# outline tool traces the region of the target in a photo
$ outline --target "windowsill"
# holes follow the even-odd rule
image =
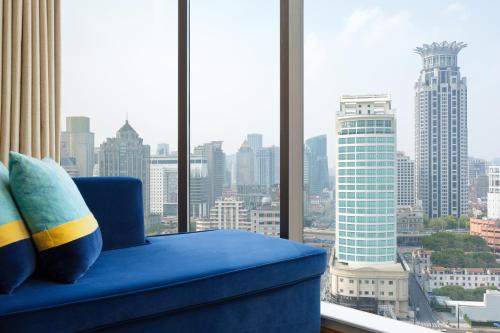
[[[384,317],[331,303],[321,302],[321,309],[322,327],[329,328],[339,332],[354,332],[359,333],[363,332],[378,333],[399,333],[403,332],[408,333],[434,333],[437,331],[431,329]]]

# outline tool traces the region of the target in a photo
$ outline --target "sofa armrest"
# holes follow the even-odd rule
[[[89,208],[97,220],[101,230],[103,241],[103,250],[108,250],[135,246],[145,244],[143,203],[142,184],[140,180],[132,177],[76,177],[74,180]]]

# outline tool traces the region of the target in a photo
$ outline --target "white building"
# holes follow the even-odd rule
[[[225,198],[216,200],[214,205],[210,211],[210,216],[209,220],[201,220],[197,221],[197,231],[217,229],[234,229],[246,231],[253,231],[249,216],[248,210],[244,208],[244,202],[233,198]]]
[[[396,119],[391,107],[391,97],[383,95],[341,96],[340,109],[337,116],[336,197],[336,219],[337,223],[336,246],[337,260],[344,262],[372,265],[395,263],[396,254]]]
[[[415,85],[415,138],[416,186],[418,199],[422,201],[424,211],[429,218],[453,215],[457,217],[468,214],[468,153],[467,108],[467,83],[466,78],[461,76],[457,60],[457,55],[467,44],[454,42],[443,42],[422,45],[414,50],[422,57],[422,69]]]
[[[410,157],[406,155],[402,152],[398,151],[397,154],[397,195],[396,195],[398,207],[404,206],[408,206],[412,207],[416,205],[415,194],[415,162]]]
[[[425,278],[428,282],[428,291],[432,291],[434,289],[452,285],[461,286],[466,289],[474,289],[480,287],[486,287],[490,286],[500,288],[500,268],[491,268],[487,269],[479,268],[448,268],[437,266],[429,266],[424,270]]]
[[[163,214],[165,204],[177,204],[177,157],[171,157],[164,155],[151,156],[150,175],[150,195],[151,213],[156,214]]]
[[[476,322],[496,322],[500,321],[500,292],[496,290],[487,290],[484,296],[483,302],[476,302],[479,304],[468,304],[460,306],[459,309],[460,316],[467,316],[471,321]]]
[[[488,215],[487,213],[489,219],[500,219],[500,166],[491,166],[487,169],[489,170],[488,174],[489,180],[488,192],[487,197],[487,209]]]

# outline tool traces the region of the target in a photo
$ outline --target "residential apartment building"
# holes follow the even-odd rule
[[[254,232],[266,235],[279,237],[280,233],[280,207],[279,202],[272,202],[270,198],[267,197],[262,200],[262,205],[261,205],[250,211],[250,217],[252,228]]]
[[[415,192],[415,162],[408,156],[404,152],[398,151],[396,156],[397,162],[397,193],[396,198],[398,207],[404,206],[408,206],[412,207],[416,205]]]
[[[244,206],[244,202],[233,198],[223,198],[216,201],[210,212],[210,216],[208,220],[198,220],[196,224],[197,231],[201,231],[215,229],[234,229],[246,231],[253,231],[251,223],[249,219],[249,212]]]
[[[466,289],[472,289],[480,287],[488,287],[488,286],[500,288],[500,268],[490,268],[486,269],[482,268],[448,268],[437,266],[430,266],[424,271],[430,292],[434,289],[452,285],[461,286]]]
[[[415,84],[415,138],[416,184],[417,198],[421,200],[425,212],[429,218],[453,215],[457,217],[468,214],[468,187],[469,183],[468,162],[467,99],[467,83],[466,78],[461,76],[457,58],[458,54],[467,44],[454,42],[443,42],[422,45],[414,50],[422,57],[422,68]]]

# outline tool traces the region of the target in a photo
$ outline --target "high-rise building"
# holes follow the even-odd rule
[[[397,206],[415,206],[416,202],[415,197],[415,162],[408,156],[403,153],[405,152],[397,152],[397,192],[396,196],[397,200]]]
[[[418,199],[422,201],[423,208],[429,218],[452,215],[457,217],[468,213],[468,145],[467,122],[467,85],[466,78],[461,76],[457,60],[457,55],[467,44],[454,42],[443,42],[422,45],[414,50],[422,57],[423,67],[415,85],[415,143],[416,165],[416,187]]]
[[[473,180],[478,177],[483,176],[487,174],[487,168],[488,164],[486,160],[478,158],[470,157],[468,158],[469,176],[469,181],[471,184]]]
[[[135,130],[131,126],[128,121],[119,129],[114,138],[108,138],[100,145],[99,154],[99,176],[129,176],[138,178],[142,181],[143,195],[144,212],[146,227],[149,227],[150,201],[150,145],[143,145],[143,140]]]
[[[236,183],[238,186],[247,185],[255,185],[255,174],[254,170],[255,166],[255,153],[246,140],[245,140],[239,149],[236,155]]]
[[[270,147],[265,147],[258,150],[255,155],[255,164],[256,170],[255,174],[256,176],[255,181],[256,185],[265,186],[269,191],[272,185],[279,183],[279,147],[272,146]],[[275,164],[278,163],[278,166]]]
[[[331,279],[331,290],[334,302],[342,305],[376,313],[383,308],[399,317],[405,318],[408,313],[408,273],[396,260],[396,119],[391,107],[391,99],[386,95],[362,95],[358,96],[342,96],[336,124],[337,155],[336,162],[336,218],[337,224],[334,261],[330,267]]]
[[[246,140],[248,144],[252,149],[255,153],[256,152],[263,147],[263,136],[262,134],[254,133],[250,133],[252,134],[247,134],[247,138]]]
[[[345,262],[373,264],[394,263],[396,259],[396,180],[395,176],[396,170],[396,119],[391,107],[391,99],[386,95],[361,95],[359,96],[342,96],[337,119],[337,157],[336,210],[337,232],[336,252],[339,260]]]
[[[94,160],[94,133],[90,132],[90,118],[86,117],[66,117],[66,131],[61,132],[61,158],[63,167],[74,176],[93,176]]]
[[[207,173],[208,177],[207,181],[208,191],[208,209],[213,206],[216,200],[222,197],[222,195],[226,170],[225,161],[225,154],[222,148],[222,141],[213,141],[196,147],[194,149],[193,155],[200,156],[207,160]]]
[[[500,219],[500,166],[489,166],[488,173],[489,181],[489,185],[487,197],[487,214],[489,219]]]
[[[305,144],[306,148],[306,155],[308,162],[308,193],[315,195],[320,194],[324,189],[329,187],[328,161],[327,152],[327,140],[326,135],[320,135],[306,140]]]

